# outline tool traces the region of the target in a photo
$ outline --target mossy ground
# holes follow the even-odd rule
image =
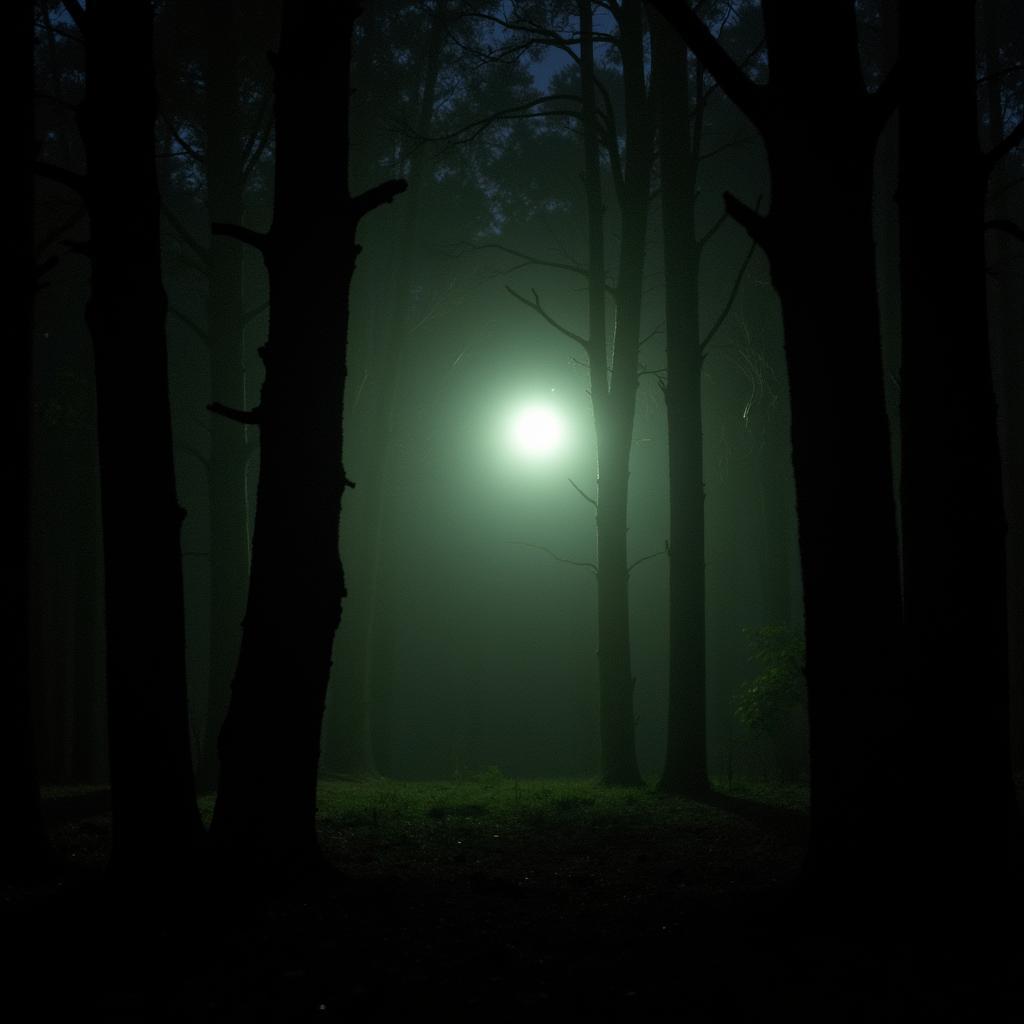
[[[257,880],[228,894],[200,885],[190,892],[157,874],[116,895],[102,878],[109,823],[102,813],[66,821],[54,833],[70,867],[46,885],[8,892],[6,903],[19,951],[9,963],[29,1004],[29,1020],[60,1013],[103,1020],[395,1020],[412,1016],[475,1020],[568,1019],[739,1021],[773,1018],[822,1021],[980,1019],[967,1013],[978,998],[977,986],[938,985],[892,936],[848,934],[796,914],[790,888],[801,863],[806,832],[806,793],[798,787],[735,785],[698,802],[642,789],[609,789],[584,780],[509,780],[494,770],[456,781],[429,783],[324,779],[319,796],[319,830],[331,870],[272,890]],[[1024,1009],[1019,987],[999,994]]]

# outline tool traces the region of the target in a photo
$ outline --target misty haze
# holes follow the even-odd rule
[[[1009,0],[922,7],[907,0],[718,2],[385,0],[320,5],[309,0],[16,0],[4,35],[12,177],[7,207],[9,387],[3,488],[14,532],[5,547],[4,929],[12,945],[9,1019],[71,1014],[102,1020],[483,1018],[752,1020],[1014,1019],[1024,1013],[1021,934],[1024,767],[1024,11]]]

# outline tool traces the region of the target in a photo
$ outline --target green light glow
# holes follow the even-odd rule
[[[514,450],[523,457],[534,459],[541,459],[557,453],[562,447],[565,435],[565,427],[563,419],[559,412],[550,405],[540,404],[532,404],[521,408],[513,415],[510,426],[510,441]]]

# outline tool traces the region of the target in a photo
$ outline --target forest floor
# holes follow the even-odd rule
[[[806,792],[797,787],[735,786],[697,802],[641,790],[606,789],[585,781],[513,781],[492,770],[470,779],[441,783],[322,781],[318,824],[330,869],[269,891],[257,883],[217,890],[155,875],[126,890],[114,886],[103,870],[110,841],[102,791],[49,793],[51,831],[65,864],[53,879],[3,892],[4,916],[16,945],[3,961],[7,979],[0,1005],[5,1020],[313,1020],[390,1021],[411,1016],[461,1020],[564,1019],[722,1021],[985,1021],[1024,1021],[1024,930],[1000,945],[1005,963],[986,958],[982,975],[936,944],[922,950],[895,934],[852,933],[797,905],[791,894],[806,840]]]

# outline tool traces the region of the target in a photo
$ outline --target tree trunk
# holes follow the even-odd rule
[[[849,883],[851,898],[859,881],[869,892],[884,873],[884,839],[893,825],[884,807],[886,790],[898,783],[887,775],[896,722],[890,719],[899,690],[900,590],[889,437],[883,386],[871,226],[871,148],[851,130],[849,139],[817,139],[791,152],[801,139],[770,146],[774,189],[771,221],[777,229],[767,242],[773,280],[781,298],[792,411],[791,429],[805,613],[812,818],[807,881],[837,891]],[[823,215],[830,220],[830,260],[822,260],[818,250]]]
[[[249,555],[248,518],[245,499],[247,450],[245,432],[224,418],[214,416],[210,425],[210,451],[208,463],[210,559],[210,666],[204,734],[199,765],[199,782],[202,790],[212,789],[216,779],[216,741],[227,707],[231,678],[237,658],[244,608]],[[208,5],[205,13],[207,32],[206,111],[207,122],[206,171],[209,209],[212,222],[242,223],[244,211],[244,193],[237,43],[237,3],[233,0]],[[242,251],[232,240],[213,235],[210,246],[207,333],[212,399],[238,409],[245,405],[243,274]]]
[[[880,133],[875,162],[875,197],[876,253],[883,364],[887,403],[887,414],[890,422],[894,481],[901,478],[901,451],[899,415],[900,366],[901,358],[899,218],[897,204],[898,174],[898,127],[900,114],[898,109]],[[895,65],[898,57],[898,5],[884,3],[880,5],[881,71],[887,75]],[[897,488],[896,499],[898,516],[900,496]]]
[[[1024,347],[1020,343],[1024,314],[1020,269],[1014,265],[1014,252],[1018,244],[1001,231],[989,232],[989,291],[992,313],[990,341],[997,392],[1005,510],[1007,525],[1007,596],[1009,700],[1010,704],[1011,758],[1014,771],[1024,772],[1024,477],[1016,460],[1024,449]],[[997,17],[1003,5],[995,0],[983,0],[986,60],[989,149],[1000,143],[1006,133],[1002,77],[993,73],[1003,68],[998,43],[1000,36]],[[990,181],[991,203],[988,216],[997,220],[1012,220],[1007,160],[1002,160],[993,169]],[[1019,12],[1015,14],[1017,28],[1024,22]]]
[[[391,547],[394,531],[394,516],[385,494],[399,432],[400,406],[397,401],[409,331],[409,317],[419,231],[419,214],[424,186],[431,175],[432,155],[429,146],[414,140],[408,162],[409,188],[399,211],[393,257],[384,291],[384,325],[379,358],[371,367],[374,399],[374,438],[379,457],[362,477],[355,499],[370,533],[369,549],[362,552],[367,610],[355,636],[349,663],[351,670],[341,681],[334,698],[338,706],[331,716],[335,723],[329,734],[337,741],[329,753],[333,768],[351,775],[372,774],[376,767],[387,773],[392,770],[390,743],[390,706],[395,682],[393,653],[395,642],[393,589],[399,585]],[[434,117],[441,53],[446,31],[445,0],[435,0],[421,58],[423,69],[413,130],[417,140],[429,137]]]
[[[88,165],[87,199],[91,223],[92,288],[86,312],[95,352],[98,441],[103,520],[108,704],[114,866],[136,870],[152,866],[154,859],[176,863],[199,842],[203,832],[194,796],[186,690],[184,610],[180,541],[183,512],[177,500],[173,462],[165,332],[166,298],[161,279],[158,196],[153,141],[156,101],[152,55],[152,15],[149,5],[92,0],[84,17],[87,52],[86,99],[80,115]]]
[[[31,465],[33,306],[36,283],[33,250],[33,162],[35,151],[33,119],[33,3],[22,0],[11,9],[0,50],[6,67],[14,71],[8,96],[9,122],[16,191],[8,197],[8,220],[4,234],[9,339],[5,359],[9,382],[7,400],[2,404],[4,436],[10,442],[0,470],[0,483],[12,519],[4,572],[2,616],[5,627],[2,674],[5,686],[6,730],[0,749],[0,798],[10,821],[5,842],[0,845],[0,878],[9,879],[46,868],[48,845],[42,822],[36,773],[31,704],[29,585]]]
[[[601,194],[594,75],[592,14],[589,0],[580,3],[582,105],[589,247],[589,306],[588,351],[598,456],[597,535],[598,668],[602,782],[614,785],[638,785],[642,783],[635,753],[634,680],[631,664],[628,584],[629,572],[627,537],[629,461],[636,401],[642,293],[650,183],[653,160],[653,131],[644,78],[642,9],[638,0],[625,0],[616,16],[620,27],[626,107],[626,142],[621,201],[621,233],[612,362],[610,367],[606,347],[604,233],[604,208]]]
[[[698,795],[708,790],[706,728],[705,653],[705,544],[702,409],[702,355],[699,325],[699,280],[700,254],[695,229],[696,159],[689,126],[690,102],[686,47],[679,36],[660,20],[652,36],[654,79],[658,91],[659,131],[664,247],[666,364],[667,382],[664,390],[668,427],[670,526],[669,597],[670,661],[666,759],[659,786],[663,791]]]
[[[923,18],[916,4],[902,4],[900,49],[906,77],[900,123],[900,214],[902,265],[902,498],[905,611],[909,697],[915,714],[910,742],[914,772],[927,771],[926,785],[919,786],[909,827],[920,855],[913,858],[920,904],[957,931],[970,922],[973,944],[981,933],[1000,934],[993,926],[1006,904],[1008,826],[1012,797],[1009,755],[1004,511],[996,413],[987,330],[984,213],[987,168],[978,144],[973,2],[948,4],[941,18]],[[956,807],[956,827],[948,827],[949,807]],[[936,160],[935,145],[941,141],[943,158]]]
[[[811,768],[811,837],[804,879],[810,888],[862,911],[884,899],[889,834],[899,811],[887,796],[903,783],[888,776],[889,761],[902,715],[899,647],[901,616],[897,539],[888,422],[886,417],[872,227],[872,165],[877,137],[888,109],[888,89],[881,99],[867,96],[859,64],[854,3],[822,5],[764,0],[763,8],[770,69],[770,87],[757,86],[733,63],[688,6],[659,5],[729,95],[760,130],[766,146],[772,181],[771,211],[764,217],[727,195],[728,208],[766,250],[782,310],[792,414],[791,429],[804,597]],[[816,25],[814,46],[807,44],[808,18]]]
[[[333,642],[346,589],[338,548],[339,518],[346,479],[342,461],[343,398],[346,373],[348,295],[358,249],[354,241],[358,216],[401,190],[396,182],[354,201],[347,190],[349,69],[353,8],[324,8],[306,0],[284,6],[281,51],[275,58],[276,166],[273,226],[265,237],[223,225],[217,229],[251,241],[263,250],[268,269],[271,309],[269,337],[260,352],[266,371],[259,407],[251,414],[227,411],[231,417],[258,423],[260,440],[260,465],[248,600],[229,708],[219,741],[221,769],[212,833],[221,850],[234,861],[243,855],[252,866],[279,870],[318,859],[314,819],[321,730]]]

